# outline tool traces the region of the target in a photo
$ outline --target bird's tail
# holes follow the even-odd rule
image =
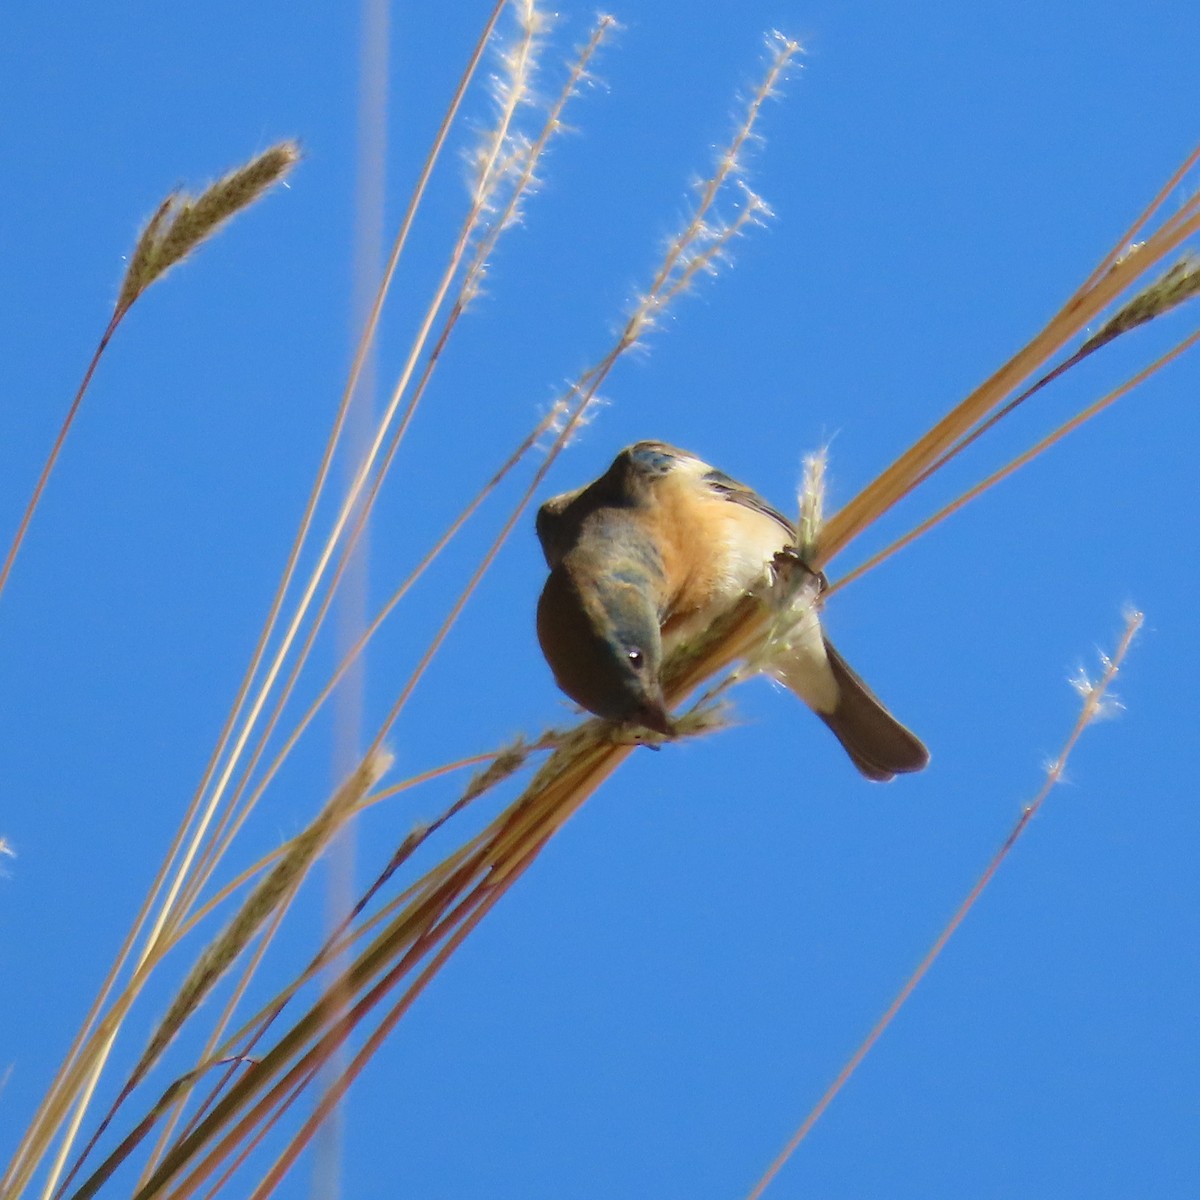
[[[833,689],[818,688],[824,695],[815,695],[812,658],[796,663],[793,671],[784,663],[775,672],[780,679],[815,711],[834,733],[860,772],[873,781],[889,781],[897,774],[922,770],[929,762],[929,754],[922,742],[893,716],[845,661],[827,639],[823,639],[825,655],[836,686],[836,698],[832,704],[827,700]]]

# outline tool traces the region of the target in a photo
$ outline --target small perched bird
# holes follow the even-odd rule
[[[672,733],[660,676],[664,656],[678,643],[701,632],[718,615],[766,577],[778,553],[796,543],[794,526],[756,493],[687,452],[659,442],[641,441],[621,451],[603,476],[583,488],[550,499],[538,511],[536,529],[550,572],[538,603],[537,626],[541,648],[561,690],[586,709],[612,721],[636,723],[663,734]],[[798,627],[783,657],[768,668],[831,728],[863,776],[880,782],[925,767],[929,757],[925,746],[891,715],[825,638],[815,612]]]

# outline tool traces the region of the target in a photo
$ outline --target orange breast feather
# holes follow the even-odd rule
[[[767,565],[789,540],[788,533],[773,518],[715,492],[689,471],[676,470],[656,485],[660,543],[669,592],[665,606],[664,632],[673,641],[698,633],[717,615],[763,578]]]

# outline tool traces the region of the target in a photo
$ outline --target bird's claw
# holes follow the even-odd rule
[[[815,581],[815,591],[814,598],[818,598],[829,588],[828,580],[823,571],[816,570],[808,564],[797,547],[787,546],[777,552],[773,558],[772,565],[776,580],[788,585],[789,591],[796,592],[810,579]]]

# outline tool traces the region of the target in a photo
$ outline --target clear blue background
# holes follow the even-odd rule
[[[1148,625],[1117,687],[1127,711],[1086,735],[1060,788],[926,982],[777,1182],[771,1197],[1186,1197],[1200,1189],[1197,876],[1196,359],[1177,364],[1021,474],[836,599],[827,621],[841,648],[933,750],[930,770],[882,789],[862,783],[815,720],[763,682],[739,690],[737,727],[699,743],[638,755],[590,802],[453,960],[369,1069],[346,1111],[345,1194],[439,1197],[743,1197],[911,971],[1038,786],[1078,711],[1065,676],[1115,643],[1127,601],[1146,609]],[[0,532],[12,529],[109,311],[136,228],[172,185],[202,182],[286,134],[302,138],[307,157],[291,181],[138,303],[101,368],[0,608],[0,832],[18,851],[0,884],[0,1150],[9,1151],[100,980],[203,766],[265,613],[334,411],[350,355],[358,24],[352,5],[7,5],[1,20]],[[372,599],[378,603],[563,385],[598,356],[686,212],[685,185],[731,130],[736,96],[759,77],[762,32],[776,26],[806,42],[804,67],[766,114],[752,178],[778,212],[603,388],[609,404],[555,468],[545,495],[592,478],[624,443],[651,436],[686,446],[788,507],[804,452],[832,438],[832,501],[845,501],[1047,320],[1181,161],[1196,138],[1195,2],[925,3],[656,0],[615,10],[627,27],[597,67],[604,84],[577,103],[523,227],[505,239],[484,298],[463,322],[382,500],[372,542]],[[403,775],[569,718],[532,638],[532,612],[544,568],[527,518],[475,599],[391,740]],[[486,13],[477,3],[394,6],[391,50],[389,231]],[[851,549],[835,576],[1190,330],[1190,314],[1141,332],[1047,394]],[[367,715],[379,719],[522,480],[516,480],[396,616],[369,660]],[[382,330],[381,379],[390,382],[465,205],[464,168],[452,154],[436,180]],[[247,832],[240,865],[298,830],[329,789],[329,724],[320,723]],[[363,882],[416,821],[438,814],[459,787],[450,781],[372,811],[359,837]],[[314,889],[274,961],[279,978],[312,947],[322,900]],[[548,94],[592,12],[566,8],[546,57]],[[120,1061],[128,1063],[166,1002],[165,985],[137,1011]],[[490,110],[478,91],[466,113],[480,127]],[[308,1195],[307,1165],[280,1192]]]

